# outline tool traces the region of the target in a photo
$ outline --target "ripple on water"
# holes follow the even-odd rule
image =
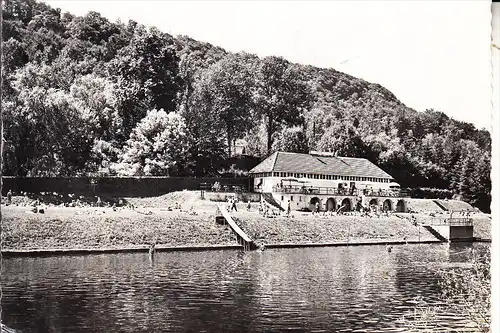
[[[396,247],[390,257],[383,246],[324,248],[278,249],[243,254],[235,251],[157,253],[153,267],[141,253],[59,257],[23,258],[3,259],[2,278],[2,318],[7,325],[27,333],[52,331],[71,332],[220,332],[280,332],[285,331],[334,332],[406,332],[397,322],[403,315],[411,312],[423,301],[439,304],[436,269],[454,267],[450,262],[466,262],[459,249],[453,251],[441,245],[409,245]],[[444,312],[438,317],[442,326],[466,328],[468,324],[452,313]]]

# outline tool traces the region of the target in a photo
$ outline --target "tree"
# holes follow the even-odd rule
[[[340,156],[353,157],[364,157],[366,153],[366,146],[359,134],[352,125],[345,123],[336,123],[327,128],[318,143],[318,149],[327,152],[333,152]]]
[[[308,153],[309,151],[307,140],[306,136],[303,129],[299,126],[289,128],[285,128],[279,132],[275,133],[273,141],[272,152],[279,151],[301,153]]]
[[[185,121],[183,117],[173,112],[167,113],[163,110],[158,111],[154,109],[147,112],[147,116],[139,122],[132,132],[129,139],[126,144],[120,157],[120,161],[111,167],[118,174],[125,175],[175,175],[181,173],[187,158],[188,146],[188,141]]]
[[[267,135],[267,147],[268,153],[272,150],[273,134],[278,131],[285,125],[299,125],[303,123],[303,114],[310,106],[312,97],[309,86],[304,82],[297,67],[280,57],[267,57],[262,59],[256,73],[256,86],[254,94],[254,99],[257,113],[265,120]]]
[[[195,175],[199,176],[216,174],[224,159],[227,155],[225,140],[225,136],[219,129],[220,120],[216,113],[212,112],[214,102],[209,90],[203,89],[204,83],[198,79],[193,85],[193,93],[188,100],[183,110],[183,115],[186,120],[189,133],[190,145],[189,143],[190,167]]]
[[[211,105],[209,112],[213,113],[213,118],[217,121],[212,125],[224,129],[227,139],[228,155],[230,155],[232,144],[234,139],[241,137],[249,130],[252,124],[252,106],[251,86],[252,82],[249,70],[245,63],[241,62],[237,56],[233,55],[224,58],[206,69],[200,75],[195,94],[202,95],[211,101],[204,100]]]
[[[89,136],[84,122],[68,94],[62,91],[54,89],[44,89],[39,87],[20,89],[17,102],[11,111],[12,116],[6,129],[6,138],[14,147],[13,158],[15,165],[10,167],[17,176],[65,176],[83,174],[93,167],[87,164],[90,157],[92,146],[92,140]]]
[[[169,112],[176,110],[177,95],[180,88],[180,78],[178,74],[178,59],[172,37],[153,28],[146,31],[137,26],[130,44],[120,49],[117,55],[108,65],[108,76],[114,78],[117,85],[118,112],[123,120],[125,139],[137,122],[144,117],[148,109],[163,109]]]
[[[115,86],[110,80],[100,77],[94,74],[90,74],[76,79],[70,88],[70,93],[73,105],[77,108],[85,124],[85,130],[91,137],[93,142],[92,155],[88,163],[94,164],[96,169],[106,171],[110,164],[117,161],[119,152],[122,145],[119,139],[119,136],[122,130],[122,120],[116,109],[116,105]]]

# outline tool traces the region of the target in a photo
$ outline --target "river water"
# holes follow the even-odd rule
[[[432,304],[440,301],[437,270],[463,265],[468,259],[467,247],[483,247],[477,243],[473,245],[424,244],[395,246],[392,252],[387,252],[385,246],[373,246],[283,249],[271,249],[261,252],[218,251],[157,253],[153,264],[149,261],[147,253],[21,258],[4,258],[2,268],[2,321],[8,326],[24,332],[289,332],[393,332],[406,330],[396,320],[415,307],[414,300],[419,297]],[[443,326],[456,327],[460,320],[449,315],[443,319]]]

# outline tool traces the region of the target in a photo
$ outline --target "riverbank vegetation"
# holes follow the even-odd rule
[[[218,47],[183,36],[175,37],[133,21],[112,23],[98,13],[90,12],[84,16],[74,16],[33,0],[8,0],[3,11],[4,68],[5,175],[22,176],[135,175],[218,175],[223,162],[231,153],[235,138],[247,139],[246,153],[261,158],[276,150],[302,152],[311,150],[330,151],[342,156],[364,157],[379,165],[405,187],[449,189],[483,211],[489,211],[491,184],[490,180],[491,138],[487,130],[478,130],[471,124],[457,121],[436,110],[417,112],[401,103],[392,93],[378,84],[365,81],[335,70],[296,64],[275,56],[262,58],[246,53],[230,53]]]
[[[459,267],[449,270],[442,270],[439,272],[440,282],[439,286],[441,290],[442,298],[440,305],[435,306],[431,306],[422,300],[412,314],[405,315],[400,321],[408,330],[408,332],[433,332],[440,331],[439,323],[440,317],[452,313],[456,316],[461,316],[461,322],[463,331],[485,332],[490,332],[491,318],[491,251],[489,246],[484,253],[472,250],[468,252],[470,267]]]

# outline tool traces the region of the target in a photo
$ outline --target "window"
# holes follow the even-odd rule
[[[281,198],[281,201],[284,201],[284,196],[282,194]]]
[[[293,196],[291,196],[290,199],[290,201],[293,201]]]
[[[301,202],[302,201],[302,197],[300,195],[299,197],[299,201]]]

